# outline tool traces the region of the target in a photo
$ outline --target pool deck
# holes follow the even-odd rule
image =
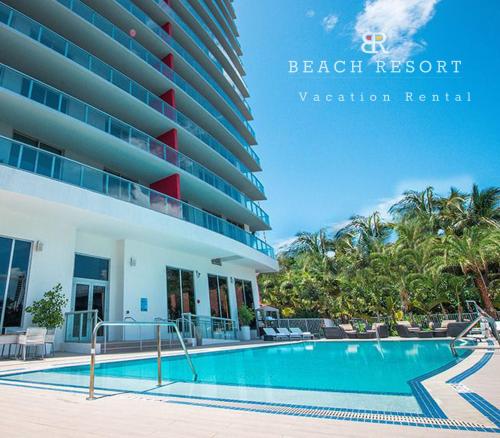
[[[210,406],[200,403],[186,403],[146,394],[124,393],[105,395],[95,401],[87,401],[84,392],[63,391],[59,388],[44,388],[33,385],[18,385],[14,382],[1,381],[1,376],[10,373],[31,371],[55,367],[88,363],[88,356],[68,355],[58,355],[53,358],[29,361],[7,360],[0,361],[0,435],[11,437],[122,437],[126,436],[143,437],[295,437],[384,437],[391,434],[398,437],[440,437],[453,436],[474,437],[499,436],[498,411],[494,406],[500,406],[500,352],[480,350],[473,353],[459,364],[425,380],[421,384],[449,419],[481,425],[487,432],[465,428],[454,430],[439,428],[439,421],[435,427],[420,427],[397,424],[386,424],[359,419],[355,421],[313,417],[299,413],[259,412],[222,404]],[[153,352],[99,355],[98,361],[119,360],[154,356]],[[200,348],[199,352],[235,348],[242,348],[240,344],[235,346]],[[165,356],[179,352],[164,352]]]

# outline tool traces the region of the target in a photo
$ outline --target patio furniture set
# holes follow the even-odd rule
[[[299,328],[279,328],[275,329],[271,327],[264,327],[263,329],[265,341],[276,341],[299,340],[310,340],[315,337],[309,332],[304,332]]]
[[[1,349],[0,358],[17,358],[22,357],[23,360],[26,360],[28,353],[28,349],[33,349],[34,351],[33,355],[36,354],[37,348],[41,346],[41,356],[42,358],[47,355],[47,345],[50,345],[50,349],[52,356],[54,353],[54,334],[48,333],[46,328],[31,327],[25,330],[17,329],[6,329],[6,333],[4,335],[0,335],[0,345]]]
[[[458,322],[454,320],[443,320],[438,327],[428,328],[423,328],[412,324],[408,321],[398,321],[396,328],[399,336],[405,338],[410,338],[414,337],[423,338],[432,338],[455,337],[459,335],[470,323],[470,321],[464,321]]]
[[[347,324],[340,324],[334,327],[323,327],[325,338],[330,339],[365,339],[386,338],[389,336],[388,328],[385,323],[374,323],[370,325],[365,325],[365,329],[363,330],[356,329],[351,323]]]

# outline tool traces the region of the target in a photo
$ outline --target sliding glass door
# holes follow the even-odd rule
[[[208,275],[208,281],[210,302],[211,316],[214,317],[218,317],[231,319],[229,303],[228,284],[227,277],[223,277],[214,275]]]
[[[167,267],[167,294],[168,316],[168,320],[175,320],[181,317],[183,313],[187,313],[196,314],[195,301],[194,276],[192,271],[190,271]]]
[[[0,333],[4,333],[6,329],[11,328],[21,327],[27,287],[27,282],[32,246],[31,242],[0,237]]]

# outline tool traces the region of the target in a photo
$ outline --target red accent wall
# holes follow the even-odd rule
[[[175,90],[174,89],[170,89],[159,97],[171,106],[175,108],[176,107],[175,98]]]
[[[166,65],[172,69],[174,69],[174,59],[173,54],[168,54],[166,57],[162,58],[162,60]]]
[[[178,138],[177,131],[175,128],[157,137],[157,139],[178,151],[179,147],[178,146]]]
[[[171,36],[172,36],[173,30],[173,28],[170,22],[168,22],[163,25],[162,24],[162,29],[166,32]],[[168,5],[168,2],[167,3]]]
[[[150,187],[152,189],[177,199],[180,199],[181,195],[180,190],[180,174],[172,174],[172,175],[157,181],[151,184]]]

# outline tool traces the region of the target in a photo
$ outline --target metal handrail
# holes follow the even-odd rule
[[[496,328],[495,321],[492,317],[479,306],[475,301],[471,300],[467,300],[465,304],[469,307],[469,311],[472,307],[479,316],[476,318],[463,330],[450,342],[450,348],[454,356],[458,355],[456,351],[458,349],[479,349],[484,347],[473,346],[456,346],[456,342],[461,339],[475,327],[477,323],[482,321],[487,323],[490,327],[495,338],[500,342],[498,332]],[[494,347],[486,347],[489,349],[497,349]]]
[[[139,348],[142,353],[143,349],[143,344],[142,333],[142,329],[143,328],[139,327]],[[125,322],[129,320],[133,322],[137,322],[138,321],[134,318],[130,316],[125,316],[123,319],[124,323]]]
[[[176,333],[193,376],[193,381],[197,381],[198,377],[194,366],[192,362],[185,344],[175,323],[171,322],[121,322],[101,321],[93,328],[92,336],[90,366],[89,391],[87,400],[94,400],[95,380],[95,358],[96,354],[97,332],[100,327],[111,326],[155,326],[157,331],[157,355],[158,377],[158,386],[161,386],[162,382],[161,359],[161,334],[160,330],[162,326],[169,327],[173,327]]]

